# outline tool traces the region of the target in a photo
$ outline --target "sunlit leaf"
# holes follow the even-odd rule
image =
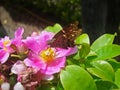
[[[86,43],[83,43],[80,47],[79,52],[78,50],[79,54],[79,56],[82,60],[83,59],[89,54],[90,50],[90,45]]]
[[[101,48],[96,51],[97,56],[98,57],[94,59],[96,60],[103,60],[112,58],[117,56],[120,55],[120,45],[117,45],[113,44],[111,45],[107,45]]]
[[[54,26],[47,26],[44,30],[55,33],[60,32],[58,31],[62,30],[62,26],[61,25],[56,23]]]
[[[103,35],[96,40],[95,40],[91,46],[91,49],[95,51],[102,47],[107,45],[111,45],[113,42],[116,35],[110,34],[105,34]]]
[[[89,37],[87,34],[84,34],[80,35],[80,36],[76,38],[75,43],[77,44],[81,44],[85,43],[90,44]]]
[[[91,62],[91,65],[94,66],[86,69],[92,74],[98,77],[103,79],[104,80],[113,82],[114,78],[114,70],[110,64],[106,61],[100,61],[102,60],[99,61],[95,61]]]
[[[60,75],[60,79],[63,87],[64,89],[65,90],[97,90],[96,87],[95,83],[93,79],[87,71],[86,71],[82,68],[78,66],[74,65],[70,65],[66,67],[65,70],[62,70]]]

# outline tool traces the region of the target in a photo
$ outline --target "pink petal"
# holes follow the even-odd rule
[[[39,36],[39,42],[42,46],[42,48],[46,48],[45,47],[47,44],[48,40],[51,40],[54,35],[53,33],[45,31],[42,31],[40,35]],[[43,45],[44,43],[44,47]]]
[[[45,68],[46,67],[45,63],[36,58],[37,59],[33,58],[33,59],[26,58],[24,61],[27,66],[30,66],[37,69],[38,70],[42,69],[40,68]]]
[[[66,65],[65,64],[66,57],[61,57],[63,58],[59,58],[55,60],[49,64],[47,65],[46,69],[43,70],[42,68],[41,72],[45,74],[50,75],[60,72],[61,68],[62,68]]]
[[[19,74],[25,71],[27,68],[23,61],[18,60],[13,66],[11,69],[11,72],[15,74]]]
[[[27,47],[33,51],[33,52],[37,52],[38,54],[39,50],[40,52],[41,46],[34,38],[30,37],[29,36],[25,42]]]
[[[1,63],[5,63],[8,59],[9,55],[9,53],[3,50],[0,50],[0,61]]]
[[[68,56],[76,53],[78,49],[76,48],[78,47],[74,47],[74,48],[63,49],[61,48],[57,48],[57,53],[56,51],[57,57],[59,57]]]
[[[16,30],[15,34],[15,38],[20,38],[21,39],[24,32],[24,28],[20,27]]]

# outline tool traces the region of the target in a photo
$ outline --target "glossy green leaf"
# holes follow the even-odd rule
[[[107,45],[101,48],[96,51],[97,56],[98,57],[94,59],[96,60],[103,60],[112,58],[117,56],[120,55],[120,45],[117,45],[113,44],[111,45]]]
[[[120,90],[120,67],[115,73],[115,82],[116,84],[119,88]]]
[[[82,43],[84,44],[81,44],[80,48],[78,52],[79,52],[79,56],[82,60],[83,59],[89,54],[90,50],[90,45],[86,43]]]
[[[76,65],[70,65],[66,67],[65,70],[62,70],[60,75],[60,79],[63,87],[64,89],[65,90],[97,90],[96,87],[95,83],[93,79],[87,71],[86,71],[82,68]]]
[[[79,65],[79,62],[78,57],[75,57],[77,59],[73,59],[75,58],[73,57],[68,57],[67,60],[67,64],[70,65]]]
[[[120,67],[120,62],[116,61],[118,60],[113,59],[109,59],[108,61],[112,66],[114,70],[115,71],[119,69]]]
[[[55,33],[60,32],[58,31],[62,30],[62,26],[61,25],[56,23],[54,26],[47,26],[44,30]]]
[[[102,80],[111,81],[111,83],[114,79],[114,71],[111,65],[106,61],[100,61],[102,60],[98,61],[95,61],[91,62],[91,65],[94,67],[88,68],[86,69],[92,74],[98,77],[104,79]]]
[[[91,48],[94,52],[95,51],[102,47],[107,45],[111,45],[113,42],[116,35],[109,34],[105,34],[103,35],[96,40],[95,40],[91,46]]]
[[[97,54],[93,51],[91,49],[89,54],[88,54],[86,58],[88,59],[86,60],[95,60],[93,59],[97,58]]]
[[[118,90],[118,88],[114,83],[107,81],[96,81],[97,90]]]
[[[90,44],[89,37],[87,34],[83,34],[79,36],[78,36],[75,41],[76,44],[81,44],[85,43]]]

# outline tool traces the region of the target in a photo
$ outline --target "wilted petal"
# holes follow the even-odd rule
[[[24,62],[20,61],[17,61],[13,66],[11,69],[11,72],[15,74],[19,74],[23,72],[27,69],[26,64],[25,66]]]
[[[3,84],[2,82],[1,89],[4,90],[10,90],[10,84],[8,82],[4,82]]]
[[[24,86],[19,82],[17,82],[14,86],[14,90],[25,90]]]

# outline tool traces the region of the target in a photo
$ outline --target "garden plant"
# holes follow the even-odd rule
[[[58,24],[53,25],[55,26],[49,26],[44,29],[41,33],[34,32],[29,36],[24,39],[22,36],[25,30],[21,27],[18,28],[15,33],[13,38],[12,39],[7,36],[4,36],[6,37],[0,39],[0,84],[1,90],[55,90],[120,90],[120,62],[116,60],[117,56],[119,61],[120,49],[120,45],[114,44],[114,39],[117,34],[105,34],[101,36],[92,43],[90,43],[89,36],[88,34],[84,33],[81,34],[74,40],[75,46],[73,47],[62,48],[58,47],[51,47],[48,43],[48,41],[52,39],[62,28],[63,27]]]

